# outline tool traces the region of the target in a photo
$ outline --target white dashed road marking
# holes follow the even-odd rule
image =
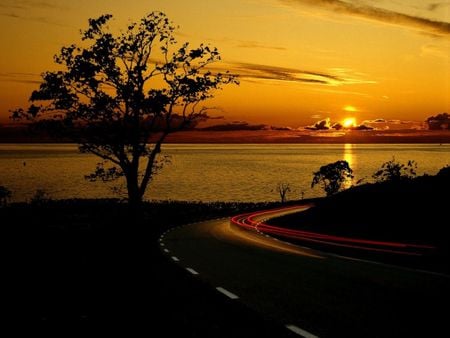
[[[236,295],[221,287],[217,287],[216,289],[220,292],[225,295],[231,299],[236,299],[240,298]]]
[[[193,269],[188,267],[188,268],[185,269],[190,272],[190,273],[194,275],[198,275],[199,273]]]
[[[177,262],[180,260],[175,256],[173,256],[171,257],[173,261]]]
[[[305,338],[319,338],[319,337],[308,332],[294,325],[286,325],[286,328],[299,335]]]

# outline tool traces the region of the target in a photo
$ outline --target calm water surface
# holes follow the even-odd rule
[[[275,200],[279,197],[274,190],[278,182],[288,182],[292,188],[288,198],[297,199],[303,191],[304,198],[324,195],[320,189],[310,189],[312,175],[320,166],[342,159],[347,160],[354,171],[356,181],[366,176],[369,181],[371,176],[383,163],[394,158],[402,163],[412,159],[418,162],[418,173],[434,174],[441,168],[450,163],[450,145],[431,145],[425,144],[354,145],[350,144],[330,145],[293,144],[259,145],[164,145],[163,152],[170,156],[170,162],[154,180],[146,195],[146,199],[173,200],[234,201],[260,201]],[[98,159],[91,155],[78,153],[76,145],[46,144],[0,144],[0,184],[8,187],[13,193],[14,200],[21,201],[29,199],[37,189],[43,189],[53,198],[89,198],[114,197],[113,186],[121,186],[120,181],[114,184],[92,183],[85,180],[84,175],[92,172]]]

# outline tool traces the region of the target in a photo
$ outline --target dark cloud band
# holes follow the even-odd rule
[[[306,5],[325,8],[337,12],[385,23],[407,26],[425,31],[437,35],[446,35],[450,34],[450,23],[430,19],[406,14],[398,12],[380,8],[362,4],[358,1],[353,1],[349,2],[341,0],[278,0],[283,3],[291,6],[298,5]],[[429,9],[434,10],[441,4],[436,4]]]
[[[232,73],[239,76],[241,80],[255,81],[256,80],[270,80],[305,83],[318,84],[333,86],[337,86],[345,84],[366,83],[375,83],[375,81],[362,79],[358,76],[350,75],[351,70],[346,70],[347,72],[342,72],[337,75],[332,73],[310,71],[292,68],[281,67],[266,65],[247,63],[233,62],[222,65]]]

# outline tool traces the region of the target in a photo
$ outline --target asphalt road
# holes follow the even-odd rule
[[[434,337],[447,336],[448,309],[450,298],[450,277],[389,265],[350,259],[284,243],[259,233],[230,225],[230,219],[221,219],[193,224],[178,228],[164,235],[160,242],[161,248],[174,262],[210,284],[226,297],[234,298],[260,313],[262,317],[277,321],[297,332],[300,337]]]

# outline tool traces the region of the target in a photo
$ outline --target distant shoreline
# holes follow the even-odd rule
[[[169,135],[165,143],[174,144],[262,144],[344,144],[348,143],[355,144],[390,144],[394,143],[401,144],[443,144],[450,143],[450,131],[410,130],[396,130],[350,131],[339,133],[332,131],[325,131],[317,132],[292,130],[292,131],[263,130],[251,131],[208,131],[193,130],[179,132]],[[74,143],[68,140],[64,140],[58,141],[45,135],[32,135],[23,130],[19,131],[8,128],[0,128],[0,143]]]

